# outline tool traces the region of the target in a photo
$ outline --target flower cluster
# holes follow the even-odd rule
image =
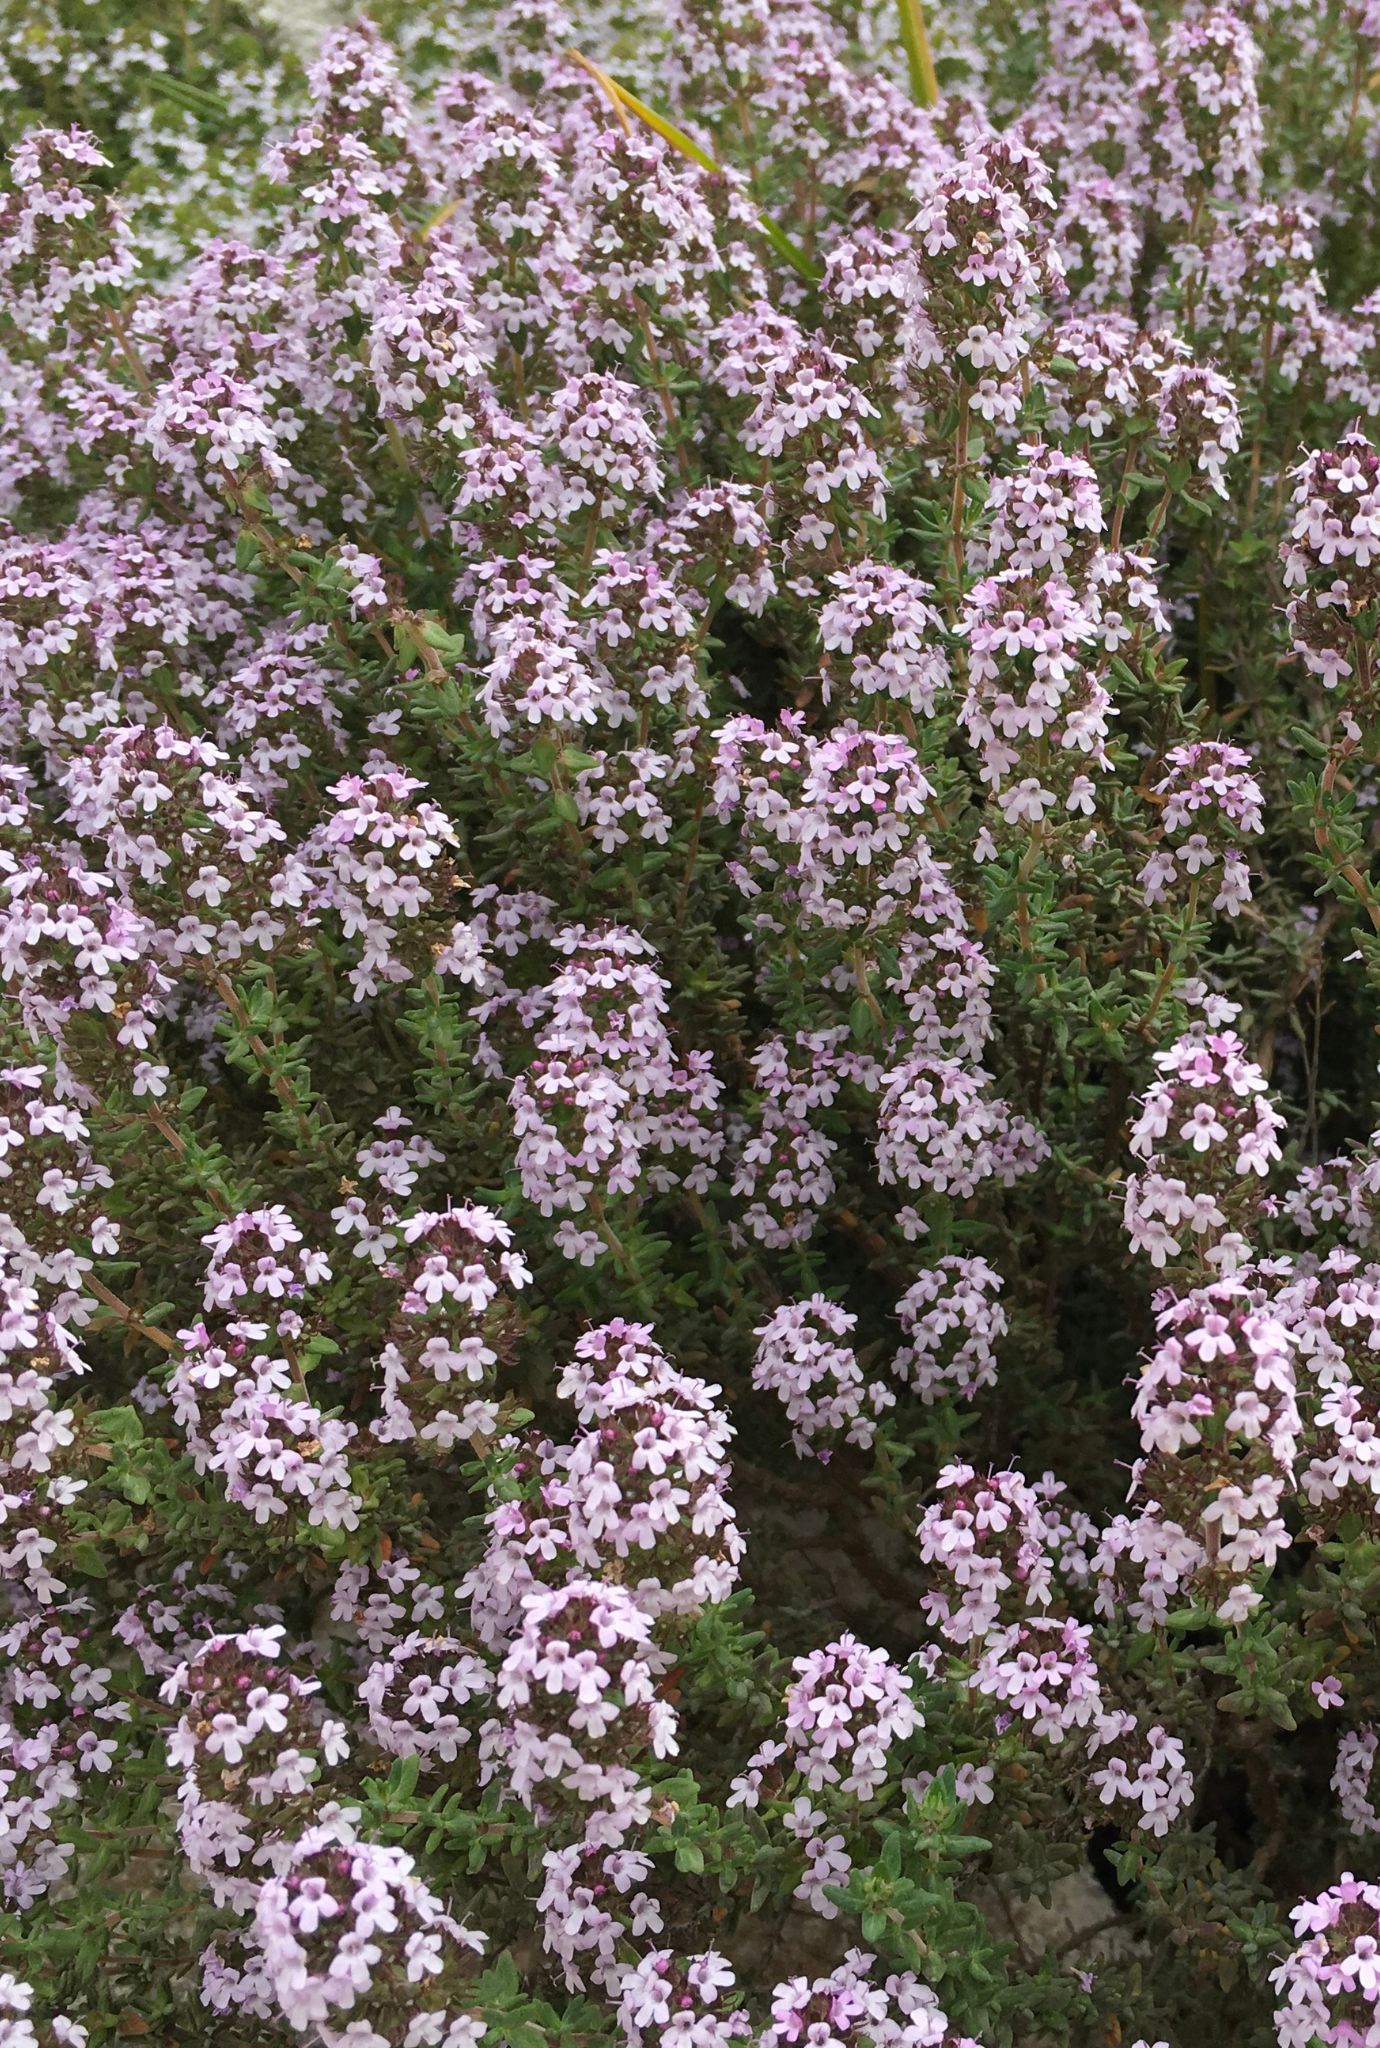
[[[343,2048],[362,2039],[396,2039],[402,2048],[472,2048],[483,2027],[474,2015],[451,2007],[484,1944],[483,1936],[453,1919],[417,1874],[411,1857],[403,1851],[357,1840],[348,1824],[328,1820],[303,1834],[281,1873],[263,1883],[256,1903],[253,1936],[264,1981],[288,2025],[301,2032],[313,2027],[327,2048]]]
[[[1200,742],[1169,750],[1165,774],[1153,787],[1153,796],[1161,802],[1162,842],[1138,877],[1148,903],[1164,900],[1188,877],[1190,890],[1201,889],[1203,874],[1216,891],[1211,908],[1234,917],[1251,898],[1250,869],[1235,842],[1241,833],[1263,833],[1263,793],[1251,770],[1251,757],[1242,749],[1223,743]]]
[[[875,1433],[877,1417],[895,1404],[895,1393],[881,1381],[867,1383],[853,1348],[845,1341],[856,1327],[857,1317],[820,1294],[804,1302],[784,1305],[754,1332],[757,1342],[752,1375],[754,1387],[775,1394],[784,1408],[798,1456],[814,1455],[827,1462],[837,1439],[867,1447]]]
[[[963,1398],[972,1399],[996,1380],[996,1347],[1008,1331],[1008,1320],[999,1300],[1001,1277],[984,1258],[948,1256],[921,1274],[896,1304],[906,1341],[893,1362],[893,1370],[927,1403],[935,1402],[949,1385]]]
[[[1277,1136],[1284,1119],[1269,1100],[1266,1079],[1234,1031],[1193,1031],[1156,1057],[1160,1077],[1147,1092],[1130,1136],[1130,1149],[1141,1167],[1127,1178],[1124,1215],[1132,1250],[1145,1252],[1159,1269],[1193,1254],[1207,1267],[1231,1259],[1259,1206],[1258,1184],[1281,1154]]]
[[[344,1725],[318,1710],[319,1681],[301,1678],[285,1661],[284,1629],[279,1624],[242,1634],[210,1637],[164,1679],[161,1696],[182,1711],[167,1746],[169,1761],[181,1769],[179,1837],[191,1868],[208,1881],[219,1898],[241,1912],[252,1909],[257,1893],[255,1879],[279,1847],[292,1842],[292,1819],[315,1813],[331,1770],[349,1753]]]
[[[1292,1486],[1302,1425],[1297,1402],[1293,1343],[1287,1326],[1268,1312],[1245,1279],[1220,1279],[1167,1302],[1158,1318],[1159,1341],[1144,1366],[1133,1407],[1145,1454],[1132,1482],[1201,1545],[1200,1581],[1231,1586],[1220,1612],[1249,1612],[1261,1595],[1246,1582],[1258,1568],[1269,1569],[1291,1541],[1280,1510]]]
[[[796,1678],[786,1691],[783,1736],[787,1756],[812,1793],[830,1785],[865,1799],[878,1789],[887,1775],[887,1752],[893,1743],[904,1740],[921,1722],[908,1697],[908,1681],[883,1652],[871,1650],[848,1636],[811,1656],[795,1660]]]
[[[499,1670],[495,1699],[507,1718],[505,1773],[514,1793],[536,1811],[556,1811],[568,1801],[597,1813],[604,1841],[614,1844],[649,1815],[651,1795],[636,1766],[646,1751],[659,1758],[676,1753],[676,1714],[658,1692],[649,1655],[651,1624],[639,1605],[615,1583],[576,1579],[553,1591],[535,1589],[523,1602],[521,1626]]]
[[[1296,471],[1294,519],[1286,541],[1281,543],[1285,583],[1291,593],[1288,614],[1294,648],[1310,673],[1318,676],[1329,691],[1340,688],[1353,715],[1367,716],[1374,698],[1368,626],[1380,589],[1375,583],[1378,539],[1374,524],[1380,509],[1380,456],[1364,433],[1355,427],[1331,449],[1311,452]]]
[[[689,1156],[686,1185],[705,1185],[721,1141],[711,1118],[719,1090],[707,1054],[694,1051],[680,1059],[667,1028],[666,987],[649,946],[634,932],[616,928],[603,933],[575,930],[556,942],[565,963],[553,980],[516,1005],[522,1022],[531,1035],[533,1055],[512,1083],[510,1095],[518,1166],[526,1196],[544,1214],[582,1215],[605,1192],[630,1196],[645,1173],[672,1178],[663,1156],[683,1149]],[[572,1227],[557,1238],[569,1255],[579,1255],[589,1235]]]
[[[1380,1972],[1376,1965],[1377,1937],[1380,1933],[1380,1889],[1345,1872],[1337,1883],[1314,1899],[1302,1901],[1291,1913],[1298,1944],[1270,1975],[1281,2002],[1274,2015],[1280,2048],[1308,2048],[1319,2040],[1327,2047],[1364,2037],[1373,2028],[1380,1995]]]
[[[743,814],[746,859],[735,869],[739,887],[751,900],[770,894],[771,910],[756,916],[762,930],[787,917],[805,933],[836,932],[857,943],[895,932],[910,922],[962,924],[963,913],[923,830],[925,810],[934,792],[906,738],[845,723],[825,740],[801,733],[799,720],[788,716],[774,733],[756,719],[734,719],[720,731],[715,795],[723,815]]]
[[[977,2044],[1358,2043],[1378,2032],[1380,1907],[1342,1862],[1374,1852],[1380,1685],[1380,897],[1373,647],[1380,624],[1380,263],[1374,241],[1380,5],[1173,1],[393,0],[295,53],[250,0],[33,0],[0,15],[0,1389],[0,2043],[97,2048],[133,2038],[259,2048],[977,2048]]]

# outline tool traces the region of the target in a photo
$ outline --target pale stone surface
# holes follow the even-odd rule
[[[338,0],[261,0],[263,14],[279,27],[304,61],[311,61],[316,56],[322,37],[326,30],[345,18],[347,10],[340,5]]]
[[[1090,1868],[1083,1868],[1053,1882],[1045,1905],[1035,1898],[1014,1900],[992,1888],[981,1889],[975,1900],[996,1937],[1016,1942],[1026,1968],[1033,1969],[1047,1949],[1055,1950],[1070,1970],[1092,1968],[1098,1960],[1121,1961],[1148,1952],[1129,1913],[1118,1910]]]

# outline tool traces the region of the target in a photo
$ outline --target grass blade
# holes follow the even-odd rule
[[[925,108],[934,108],[938,103],[940,94],[924,17],[922,0],[897,0],[902,40],[906,51],[912,94],[918,104]]]
[[[598,84],[613,105],[626,132],[628,128],[627,115],[629,111],[679,153],[711,174],[723,175],[723,167],[668,118],[643,102],[579,51],[572,48],[567,52]],[[777,223],[759,209],[759,225],[770,244],[785,261],[809,282],[817,282],[822,273]]]

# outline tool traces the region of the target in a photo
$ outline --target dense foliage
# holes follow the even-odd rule
[[[7,0],[0,96],[13,146],[0,202],[0,2045],[319,2042],[325,2048],[1013,2048],[1380,2044],[1380,825],[1380,238],[1380,9],[1370,0],[1196,8],[1165,0],[952,0],[671,0],[391,6],[332,36],[307,72],[237,0]],[[1031,1907],[1081,1876],[1102,1917],[1064,1932]]]

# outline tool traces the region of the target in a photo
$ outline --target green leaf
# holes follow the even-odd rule
[[[396,1759],[390,1769],[385,1788],[390,1799],[408,1800],[415,1790],[420,1768],[420,1756],[415,1753]]]
[[[513,2000],[521,1994],[521,1982],[517,1967],[510,1952],[506,1949],[479,1978],[475,1988],[481,2000]]]
[[[551,2048],[551,2043],[545,2030],[529,2022],[506,2022],[499,2018],[494,2029],[515,2048]]]
[[[147,76],[147,84],[153,95],[194,114],[223,121],[229,118],[230,110],[229,103],[221,95],[164,72],[149,72]]]
[[[1293,745],[1314,759],[1325,760],[1329,752],[1328,744],[1319,736],[1306,726],[1296,724],[1289,727],[1289,737]]]
[[[876,1035],[876,1021],[871,1006],[861,995],[853,1003],[850,1009],[850,1025],[854,1036],[865,1043]]]
[[[125,1446],[131,1446],[143,1440],[144,1432],[142,1420],[137,1410],[128,1404],[100,1411],[91,1416],[90,1420],[94,1431],[108,1443]]]

